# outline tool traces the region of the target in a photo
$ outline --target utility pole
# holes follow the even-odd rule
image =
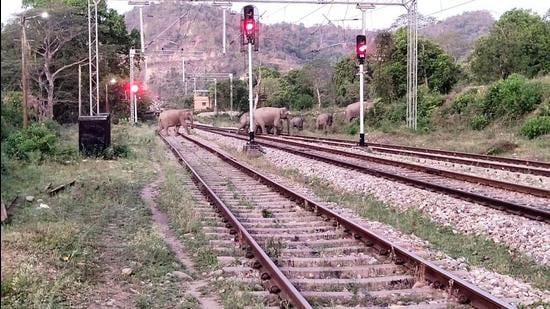
[[[182,81],[184,88],[184,94],[187,95],[187,86],[185,74],[185,57],[183,57],[182,60]]]
[[[80,117],[82,114],[82,86],[81,77],[82,69],[82,65],[79,65],[78,68],[78,111],[79,109],[78,116]]]
[[[23,128],[28,128],[28,78],[27,61],[26,57],[27,53],[27,46],[26,25],[26,21],[29,19],[35,18],[39,16],[44,19],[46,19],[49,17],[48,12],[43,12],[39,15],[27,17],[24,13],[20,16],[21,32],[21,79],[23,99],[22,110],[23,124]]]
[[[22,29],[21,34],[21,57],[22,61],[21,62],[22,82],[23,102],[22,106],[23,116],[23,128],[28,128],[28,93],[27,78],[26,55],[26,48],[27,44],[26,31],[26,19],[24,15],[21,15],[20,20],[21,25]]]
[[[218,79],[214,78],[214,111],[216,116],[218,114],[217,101],[217,80]]]
[[[233,73],[229,73],[230,85],[230,111],[233,112]]]
[[[223,24],[223,36],[222,40],[223,48],[223,54],[226,54],[226,11],[227,11],[226,7],[223,7],[222,12],[223,16],[222,20]]]

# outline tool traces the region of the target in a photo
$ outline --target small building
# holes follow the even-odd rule
[[[208,91],[205,92],[207,93],[201,93],[200,91],[196,91],[194,95],[194,111],[197,112],[211,110],[213,110],[213,107],[208,95]]]

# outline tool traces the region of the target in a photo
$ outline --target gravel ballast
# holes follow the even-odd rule
[[[406,209],[417,205],[436,222],[446,225],[450,225],[464,233],[483,234],[498,242],[503,242],[523,253],[538,246],[538,256],[548,263],[550,236],[544,224],[520,217],[508,215],[491,209],[442,195],[413,188],[386,180],[336,167],[280,151],[264,147],[266,158],[277,167],[296,169],[306,176],[314,176],[331,181],[337,186],[348,191],[361,191],[372,194],[389,205],[401,209]],[[361,218],[351,210],[342,208],[335,204],[323,202],[327,206],[364,226],[438,264],[445,269],[455,272],[468,281],[487,290],[496,296],[508,299],[521,298],[521,303],[526,304],[541,300],[550,302],[550,292],[536,289],[530,285],[508,276],[489,271],[481,267],[470,267],[463,258],[453,259],[438,251],[431,249],[429,243],[413,235],[402,233],[387,225]],[[206,132],[200,131],[197,135],[224,146],[240,150],[245,145],[243,141]],[[301,185],[273,174],[274,179],[316,200],[320,200],[311,191]],[[528,226],[529,233],[517,231],[524,230]],[[515,235],[506,237],[506,233]]]

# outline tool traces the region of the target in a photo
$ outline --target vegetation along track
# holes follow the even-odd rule
[[[550,222],[550,191],[544,189],[525,186],[513,183],[506,182],[419,165],[375,157],[370,155],[340,150],[267,136],[260,136],[255,140],[261,145],[271,147],[309,158],[326,162],[376,176],[385,178],[421,188],[446,194],[518,215],[541,221]],[[209,127],[198,126],[203,129],[226,136],[246,140],[247,137]]]
[[[372,151],[377,152],[399,155],[419,157],[434,160],[452,162],[461,164],[522,173],[550,177],[550,163],[537,161],[526,160],[511,158],[471,153],[452,151],[437,149],[415,147],[402,145],[374,143],[366,143]],[[354,147],[358,146],[358,142],[349,140],[300,135],[294,135],[282,134],[281,136],[289,140],[294,140],[328,145],[342,147]],[[222,128],[226,131],[231,132],[236,132],[235,128]],[[212,128],[209,126],[201,126],[204,127]]]
[[[509,308],[509,305],[454,275],[390,242],[352,221],[284,186],[246,165],[238,162],[228,155],[191,136],[162,137],[177,157],[192,174],[197,184],[227,222],[232,234],[242,243],[248,257],[257,260],[250,264],[260,271],[264,286],[273,293],[279,293],[297,308],[307,308],[340,305],[347,306],[385,306],[396,303],[409,305],[413,308],[445,308],[450,307]]]

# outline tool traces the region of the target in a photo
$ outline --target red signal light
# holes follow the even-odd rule
[[[360,63],[363,63],[366,56],[367,48],[366,40],[366,36],[364,35],[357,35],[356,40],[356,51],[357,57]]]
[[[253,33],[254,31],[255,25],[254,20],[246,20],[245,25],[245,31],[248,33]]]
[[[131,92],[133,93],[137,93],[139,90],[139,86],[135,84],[134,83],[131,87]]]

